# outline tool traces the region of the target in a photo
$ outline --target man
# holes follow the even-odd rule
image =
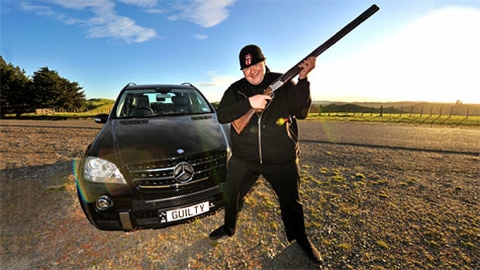
[[[308,238],[305,231],[303,208],[299,195],[299,184],[300,180],[298,162],[299,151],[296,118],[302,119],[306,118],[311,104],[310,87],[307,75],[315,66],[316,57],[310,57],[301,63],[298,83],[287,82],[275,92],[273,98],[263,94],[264,90],[282,74],[270,72],[266,64],[266,60],[261,49],[255,45],[248,45],[241,50],[239,56],[240,64],[244,77],[231,85],[225,92],[219,104],[217,111],[218,118],[221,123],[229,123],[242,116],[251,108],[255,109],[256,113],[242,132],[238,135],[235,130],[231,129],[232,155],[227,172],[227,179],[223,187],[226,203],[224,224],[212,232],[209,237],[213,240],[226,236],[232,236],[235,232],[237,214],[243,203],[243,199],[261,174],[271,185],[279,199],[283,222],[285,226],[288,241],[296,241],[312,261],[318,264],[322,261],[321,255]]]

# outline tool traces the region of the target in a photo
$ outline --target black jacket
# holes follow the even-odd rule
[[[298,142],[298,131],[296,119],[304,119],[308,116],[308,112],[311,104],[310,89],[310,84],[307,79],[299,80],[297,84],[291,81],[286,83],[280,88],[275,91],[273,100],[269,103],[263,112],[255,114],[244,130],[239,135],[232,127],[230,133],[232,145],[232,154],[244,160],[266,164],[280,164],[295,161],[299,153]],[[222,123],[230,123],[234,120],[242,116],[251,108],[247,97],[262,93],[277,78],[282,74],[267,72],[262,83],[258,85],[253,85],[243,78],[232,84],[225,92],[220,102],[217,110],[218,120]]]

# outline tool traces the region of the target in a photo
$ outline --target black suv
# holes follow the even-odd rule
[[[78,165],[76,179],[79,201],[88,220],[99,229],[127,231],[144,228],[158,228],[187,221],[191,219],[214,213],[224,205],[220,187],[225,180],[227,162],[230,154],[229,144],[224,127],[219,123],[214,109],[198,89],[190,84],[172,85],[137,85],[130,83],[122,89],[109,115],[101,114],[96,116],[95,121],[104,125],[92,144],[88,146],[84,157]]]

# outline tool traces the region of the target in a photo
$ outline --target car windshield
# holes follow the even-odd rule
[[[148,117],[180,115],[190,115],[210,113],[213,112],[209,103],[196,89],[163,89],[159,90],[151,88],[153,89],[134,89],[124,91],[118,100],[115,113],[116,118]]]

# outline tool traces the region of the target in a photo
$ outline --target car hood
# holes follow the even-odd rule
[[[228,146],[221,126],[217,121],[215,115],[203,115],[201,116],[183,116],[143,119],[135,119],[113,120],[107,122],[98,136],[91,148],[91,154],[116,162],[120,159],[120,163],[134,163],[173,158],[180,158],[206,152],[226,150]]]

